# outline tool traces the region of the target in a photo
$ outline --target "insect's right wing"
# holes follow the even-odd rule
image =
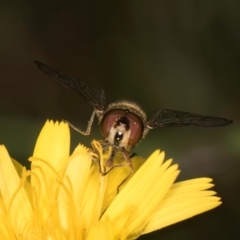
[[[147,123],[147,127],[150,129],[160,127],[174,127],[185,126],[206,127],[216,127],[228,125],[232,123],[233,123],[233,121],[228,119],[221,118],[192,113],[174,110],[168,109],[158,109],[152,117]]]
[[[104,110],[105,100],[105,94],[103,90],[99,89],[92,85],[88,84],[85,82],[79,79],[68,76],[62,73],[57,71],[50,67],[44,64],[37,61],[33,62],[38,66],[38,68],[46,74],[53,79],[57,81],[69,89],[71,89],[77,92],[83,96],[85,100],[86,101],[95,108],[95,110],[102,112]]]

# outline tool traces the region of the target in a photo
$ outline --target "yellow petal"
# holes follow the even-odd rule
[[[0,239],[15,239],[14,230],[11,225],[10,219],[8,217],[3,200],[0,196]]]
[[[79,218],[79,216],[84,217],[82,216],[83,208],[83,191],[85,190],[87,182],[89,177],[92,161],[90,154],[88,152],[87,148],[81,145],[79,145],[74,151],[69,160],[62,182],[62,186],[59,193],[58,200],[59,203],[58,206],[61,225],[65,230],[70,229],[74,226],[76,230],[83,229],[82,222]],[[91,215],[88,214],[86,217],[87,219],[91,219]]]
[[[85,231],[88,231],[90,226],[93,225],[97,224],[98,221],[101,215],[101,213],[103,202],[104,194],[106,190],[106,187],[108,179],[108,175],[104,176],[100,175],[98,166],[94,165],[93,164],[91,171],[90,177],[89,178],[85,189],[84,190],[82,202],[82,217],[84,220],[84,226],[85,224],[87,230]]]
[[[0,188],[4,204],[11,223],[14,228],[15,234],[19,237],[30,220],[32,216],[32,209],[31,205],[24,188],[23,189],[23,184],[17,173],[9,155],[5,147],[0,145]]]
[[[31,177],[31,182],[35,214],[37,215],[39,225],[40,225],[47,221],[49,217],[51,211],[57,204],[56,200],[58,191],[59,191],[61,179],[65,169],[68,162],[69,155],[70,141],[70,135],[69,128],[67,124],[63,122],[59,123],[53,123],[53,121],[47,121],[42,130],[38,138],[34,151],[33,157],[30,157],[32,174]]]
[[[86,239],[87,240],[98,240],[96,239],[112,240],[117,239],[115,235],[114,236],[113,227],[114,223],[111,223],[109,219],[107,217],[105,220],[97,223],[93,225]]]
[[[172,187],[158,207],[150,217],[149,219],[149,223],[145,229],[144,234],[167,226],[186,219],[209,210],[215,208],[221,204],[219,197],[212,196],[216,194],[214,191],[207,190],[214,185],[210,183],[212,180],[208,178],[200,178],[179,182],[173,185]]]
[[[155,151],[149,158],[133,176],[127,183],[113,201],[104,214],[103,217],[108,216],[111,221],[114,222],[114,227],[116,232],[122,232],[123,226],[128,236],[143,229],[147,223],[146,222],[146,218],[153,212],[169,190],[177,176],[179,172],[176,165],[169,167],[171,163],[171,159],[162,164],[164,157],[164,152]],[[126,223],[120,220],[124,217],[129,219],[126,227],[122,225]]]
[[[128,165],[113,169],[108,175],[108,180],[105,194],[104,201],[103,210],[105,210],[110,204],[116,196],[118,192],[118,188],[123,181],[128,177],[131,172],[131,170]],[[131,159],[134,170],[136,172],[139,168],[146,160],[146,159],[136,156],[138,157],[134,157]],[[122,162],[123,164],[126,162]]]
[[[81,210],[81,202],[84,189],[85,189],[89,176],[92,163],[92,160],[87,148],[82,145],[78,145],[71,156],[64,175],[64,180],[67,180],[71,185],[71,189],[72,196],[75,206],[79,208],[80,206],[80,209],[77,209],[77,215],[79,215]]]
[[[33,157],[45,160],[46,161],[56,170],[58,171],[61,169],[69,155],[70,147],[70,133],[69,128],[67,124],[63,122],[58,123],[58,122],[54,123],[53,121],[47,121],[44,126],[40,133],[36,143],[33,155]]]
[[[31,187],[30,178],[26,178],[24,182],[24,186],[23,186],[30,202],[31,202],[31,206],[32,204],[32,191]],[[11,159],[13,164],[20,178],[21,176],[25,171],[25,167],[24,167],[17,161],[12,158]],[[29,173],[26,175],[30,176],[30,173]]]

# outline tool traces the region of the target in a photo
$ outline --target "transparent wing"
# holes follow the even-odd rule
[[[50,77],[57,81],[69,89],[71,89],[77,92],[84,97],[85,100],[97,110],[99,111],[103,111],[104,110],[105,98],[105,94],[103,90],[91,85],[79,79],[68,76],[62,73],[57,71],[50,67],[44,64],[37,61],[33,62],[38,66],[38,68]]]
[[[233,121],[228,119],[202,115],[193,113],[179,111],[175,110],[167,109],[158,109],[152,117],[147,123],[147,127],[151,129],[151,128],[164,127],[172,127],[185,126],[206,127],[215,127],[228,125],[234,122]]]

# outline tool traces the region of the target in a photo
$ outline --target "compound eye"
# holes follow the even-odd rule
[[[143,131],[144,129],[143,123],[141,119],[137,116],[135,114],[129,113],[128,112],[127,117],[130,121],[131,132],[128,144],[132,146],[136,144],[141,140]]]
[[[114,110],[107,112],[104,116],[101,122],[101,127],[100,125],[102,135],[107,138],[109,135],[110,130],[113,125],[115,124],[116,120],[126,115],[125,111],[123,110]]]

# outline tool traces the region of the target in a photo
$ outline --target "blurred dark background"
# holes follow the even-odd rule
[[[78,77],[106,91],[107,103],[120,99],[134,100],[139,103],[150,117],[157,108],[168,108],[234,119],[234,125],[221,128],[166,128],[153,130],[133,151],[147,158],[156,148],[166,151],[166,158],[173,158],[180,166],[181,172],[179,180],[205,176],[214,178],[215,189],[223,200],[223,205],[216,209],[145,236],[139,239],[240,239],[240,172],[240,127],[239,123],[240,113],[240,2],[236,0],[222,1],[213,0],[209,1],[106,1],[43,1],[18,1],[0,2],[0,9],[0,143],[5,144],[12,157],[26,164],[27,159],[32,153],[36,138],[46,119],[67,120],[84,129],[93,109],[85,102],[80,95],[66,89],[46,76],[32,63],[36,59],[68,75]],[[85,137],[72,130],[72,149],[80,142],[89,146],[92,139],[102,139],[97,125],[95,123],[91,136]]]

